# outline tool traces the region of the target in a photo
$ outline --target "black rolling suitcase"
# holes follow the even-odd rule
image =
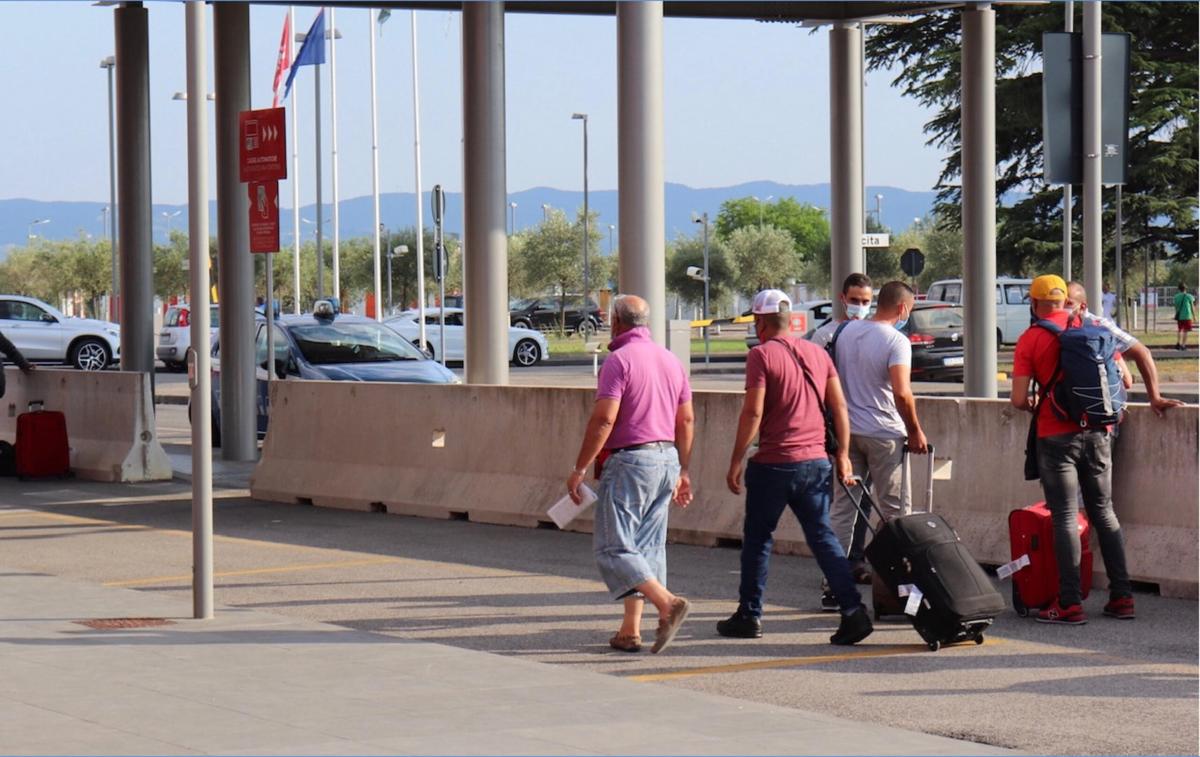
[[[906,610],[917,632],[934,652],[943,645],[972,640],[981,645],[984,632],[1007,606],[1002,596],[947,522],[931,511],[893,519],[882,524],[866,549],[866,556],[880,580],[889,590],[905,595]],[[868,507],[883,515],[864,489],[858,503],[860,514],[869,519]],[[932,494],[933,447],[929,449],[929,487],[930,507]]]

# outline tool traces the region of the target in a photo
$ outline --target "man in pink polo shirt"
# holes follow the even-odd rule
[[[579,487],[588,468],[602,449],[609,453],[601,474],[596,503],[593,546],[597,566],[613,598],[624,600],[624,616],[620,630],[609,640],[612,648],[634,653],[641,649],[640,623],[645,599],[658,609],[659,622],[652,653],[662,652],[670,643],[690,610],[689,602],[666,589],[666,537],[669,502],[673,500],[685,508],[693,499],[688,469],[693,437],[693,411],[687,373],[673,354],[653,341],[648,326],[650,314],[647,303],[640,297],[621,294],[613,303],[611,355],[606,359],[599,374],[597,399],[573,470],[567,481],[567,491],[577,504],[581,501]]]

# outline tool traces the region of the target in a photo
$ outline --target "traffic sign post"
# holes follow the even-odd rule
[[[902,271],[914,280],[923,271],[925,264],[925,255],[917,248],[909,248],[901,255],[900,264]]]
[[[287,178],[285,108],[258,109],[239,112],[239,177],[242,182],[283,180]]]
[[[280,229],[278,199],[278,181],[252,181],[248,185],[250,203],[249,210],[250,249],[251,253],[273,253],[279,250]]]

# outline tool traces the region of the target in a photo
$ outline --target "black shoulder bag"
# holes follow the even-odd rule
[[[820,393],[810,372],[801,358],[790,345],[786,345],[788,350],[796,361],[807,383],[814,395],[824,422],[825,436],[825,450],[829,456],[833,456],[837,454],[839,446],[833,424],[831,415],[825,406]]]

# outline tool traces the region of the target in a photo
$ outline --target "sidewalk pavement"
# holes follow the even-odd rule
[[[793,709],[756,703],[432,643],[417,642],[239,608],[219,607],[214,620],[192,620],[190,603],[154,592],[110,588],[0,567],[0,753],[7,754],[613,754],[916,754],[990,755],[1008,752],[986,746]],[[165,620],[167,624],[98,631],[79,621],[115,618]]]

